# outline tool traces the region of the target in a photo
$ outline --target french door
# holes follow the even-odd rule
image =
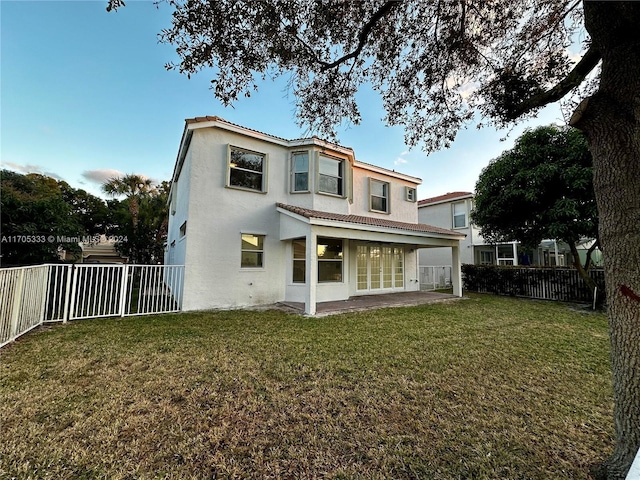
[[[369,245],[357,245],[357,291],[365,291],[404,289],[404,267],[403,248],[386,244],[373,244]]]

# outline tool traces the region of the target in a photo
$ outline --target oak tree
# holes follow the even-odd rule
[[[608,478],[623,478],[640,444],[640,313],[640,76],[640,3],[569,0],[437,0],[429,1],[373,0],[369,1],[295,0],[165,0],[174,8],[172,24],[161,33],[161,40],[175,45],[180,62],[167,65],[188,75],[211,67],[213,94],[227,105],[256,89],[261,79],[287,74],[297,99],[297,119],[323,136],[334,137],[334,126],[346,120],[357,124],[361,116],[354,95],[363,84],[370,84],[382,97],[388,125],[403,125],[409,145],[421,144],[428,152],[451,145],[458,130],[480,115],[483,121],[501,126],[535,115],[544,105],[570,98],[579,103],[569,123],[585,132],[593,158],[594,183],[605,266],[612,359],[616,441],[613,454],[605,464]],[[582,56],[576,63],[567,48],[583,29],[587,31]],[[110,0],[109,10],[122,5],[123,0]]]

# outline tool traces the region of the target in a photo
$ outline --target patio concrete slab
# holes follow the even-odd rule
[[[364,311],[374,309],[394,307],[411,306],[450,301],[460,300],[461,298],[451,294],[434,292],[421,292],[405,292],[373,295],[353,296],[346,300],[338,301],[318,302],[316,306],[316,316],[324,316],[356,311]],[[304,313],[304,303],[298,302],[281,302],[277,305],[298,313]]]

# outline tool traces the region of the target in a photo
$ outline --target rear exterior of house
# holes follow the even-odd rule
[[[461,233],[418,223],[416,191],[420,179],[357,161],[353,150],[315,138],[287,140],[230,123],[218,117],[200,117],[186,120],[172,181],[168,242],[165,264],[185,264],[183,308],[187,310],[242,307],[287,301],[304,302],[306,314],[314,314],[317,302],[341,300],[357,295],[419,290],[418,271],[418,248],[445,247],[457,258]],[[454,281],[457,293],[461,295],[459,271]]]

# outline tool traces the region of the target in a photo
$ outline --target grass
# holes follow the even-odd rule
[[[78,321],[35,331],[0,352],[0,478],[112,479],[291,478],[379,479],[388,478],[460,479],[464,478],[537,479],[588,478],[588,467],[610,453],[613,431],[606,319],[603,315],[577,311],[567,305],[472,294],[461,302],[362,312],[314,319],[273,311],[233,311]]]

